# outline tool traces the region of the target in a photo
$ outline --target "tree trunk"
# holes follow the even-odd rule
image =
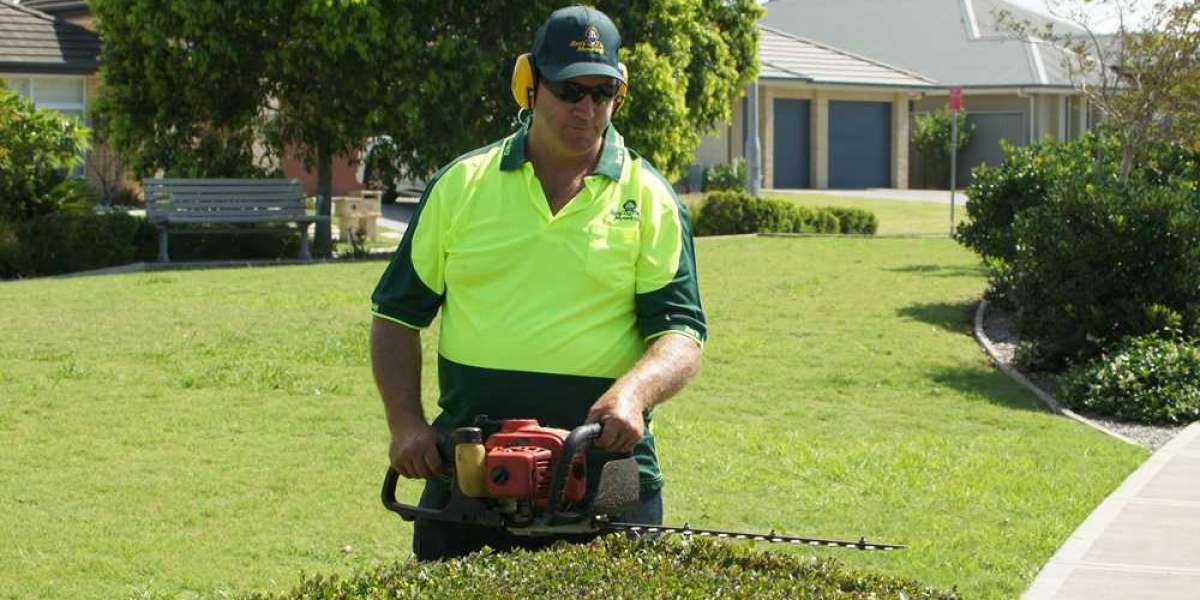
[[[316,201],[316,208],[318,216],[331,217],[333,155],[325,150],[319,149],[317,156],[318,179]],[[327,258],[331,256],[332,243],[331,236],[331,224],[329,220],[315,223],[314,246],[313,254],[317,258]]]

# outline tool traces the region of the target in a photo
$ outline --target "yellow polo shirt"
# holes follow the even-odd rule
[[[413,328],[426,328],[440,309],[442,316],[439,350],[440,415],[434,424],[445,429],[466,425],[479,413],[495,418],[539,418],[545,424],[569,428],[581,424],[593,402],[643,355],[649,340],[667,333],[685,335],[703,344],[707,327],[699,296],[690,223],[686,208],[676,197],[670,184],[645,161],[624,147],[622,137],[610,125],[595,172],[585,178],[584,188],[556,214],[552,214],[541,186],[524,154],[527,129],[459,158],[439,172],[427,188],[403,240],[372,296],[373,315]],[[643,466],[643,487],[656,487],[660,482],[650,433],[635,452]]]

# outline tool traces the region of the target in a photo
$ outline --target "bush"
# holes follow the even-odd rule
[[[56,275],[157,259],[157,230],[144,220],[119,211],[106,214],[84,213],[47,215],[15,224],[0,222],[0,278],[26,277]],[[169,254],[173,261],[193,261],[294,258],[299,252],[299,235],[297,230],[284,226],[248,225],[253,231],[249,233],[234,233],[209,225],[191,225],[186,228],[187,234],[171,233]]]
[[[1115,141],[1090,134],[1078,140],[1063,142],[1049,140],[1018,147],[1003,143],[1005,158],[1000,167],[981,165],[972,171],[974,180],[967,190],[966,221],[956,231],[957,240],[980,255],[984,260],[1000,266],[1012,261],[1018,252],[1012,226],[1016,216],[1025,210],[1046,204],[1056,189],[1095,188],[1099,180],[1107,184],[1116,183],[1120,154]],[[1104,177],[1096,178],[1096,153],[1102,146],[1105,154]]]
[[[21,274],[25,262],[21,252],[21,248],[18,235],[18,227],[14,224],[0,219],[0,279],[9,279],[14,278]]]
[[[838,222],[838,231],[843,234],[856,234],[875,235],[878,230],[878,220],[874,213],[863,209],[834,207],[829,207],[822,209],[834,215]]]
[[[789,233],[849,233],[874,234],[877,230],[877,220],[873,213],[859,209],[827,208],[812,209],[787,200],[774,198],[754,198],[742,191],[713,192],[706,196],[695,221],[696,234],[700,236],[740,234],[764,232]]]
[[[1048,204],[1021,212],[1015,220],[1013,233],[1021,250],[1011,264],[1009,297],[1016,306],[1016,329],[1031,346],[1032,367],[1053,369],[1097,356],[1107,346],[1125,337],[1149,334],[1164,328],[1180,330],[1185,336],[1200,336],[1200,207],[1192,193],[1172,188],[1134,184],[1110,188],[1061,188]]]
[[[188,225],[185,234],[178,233],[181,228],[174,228],[169,237],[169,254],[172,261],[239,260],[262,259],[290,259],[298,256],[300,244],[298,230],[284,224],[274,225],[257,224],[240,226],[250,232],[229,233],[229,226],[203,225]],[[148,261],[157,258],[157,238],[153,237],[153,251],[149,255]],[[312,243],[312,226],[308,237]]]
[[[8,251],[7,264],[0,264],[4,277],[52,275],[101,268],[133,262],[138,256],[138,247],[149,247],[153,233],[143,220],[124,213],[102,214],[65,214],[49,215],[28,220],[13,227],[15,235],[10,234],[9,240],[17,242]],[[0,247],[0,261],[5,261],[5,251]]]
[[[712,165],[704,170],[702,181],[702,191],[733,191],[745,189],[747,180],[747,173],[745,161],[741,159],[736,159],[729,164]]]
[[[974,132],[975,126],[966,122],[966,111],[961,111],[952,116],[951,112],[946,106],[936,110],[915,115],[913,120],[912,141],[922,159],[924,182],[927,186],[936,189],[948,189],[950,169],[950,150],[952,134],[952,119],[956,118],[958,122],[957,150],[961,153],[968,145]]]
[[[1060,385],[1059,394],[1072,408],[1150,424],[1184,424],[1200,419],[1200,348],[1191,343],[1155,335],[1128,338],[1111,351],[1099,358],[1072,370]]]
[[[87,129],[74,120],[49,110],[36,109],[33,104],[0,81],[0,220],[15,222],[54,212],[59,209],[57,201],[61,195],[53,193],[68,177],[69,171],[80,159],[87,148]]]
[[[348,577],[310,577],[291,592],[277,595],[254,594],[251,599],[297,600],[315,598],[350,600],[384,598],[419,598],[433,600],[452,598],[498,599],[503,598],[542,599],[678,598],[791,599],[795,598],[850,599],[869,598],[954,599],[955,593],[944,593],[911,581],[882,575],[854,573],[835,560],[754,551],[744,546],[705,540],[676,541],[646,538],[639,540],[613,535],[583,546],[561,544],[542,552],[482,553],[458,559],[426,564],[399,561]]]

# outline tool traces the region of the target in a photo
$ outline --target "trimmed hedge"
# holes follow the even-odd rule
[[[1200,349],[1193,343],[1153,335],[1128,338],[1102,357],[1074,368],[1059,385],[1059,394],[1073,408],[1151,424],[1185,424],[1200,419]]]
[[[849,208],[809,208],[786,200],[774,198],[755,198],[742,191],[723,191],[707,194],[695,220],[695,230],[697,236],[722,235],[766,232],[785,233],[863,234],[872,236],[878,231],[878,221],[874,214],[864,210]]]
[[[55,275],[121,265],[139,261],[152,261],[157,259],[157,236],[155,228],[143,219],[120,212],[97,214],[88,212],[79,214],[51,214],[16,223],[0,223],[0,279]],[[169,254],[173,261],[186,261],[295,258],[299,250],[299,232],[284,225],[276,226],[250,225],[254,233],[204,233],[217,228],[207,225],[188,226],[193,233],[183,235],[171,234]]]
[[[854,573],[835,560],[758,552],[741,545],[704,540],[634,539],[612,535],[586,545],[560,544],[541,552],[483,553],[436,563],[397,562],[349,577],[310,577],[291,592],[275,595],[257,594],[247,597],[256,600],[346,600],[386,598],[457,599],[599,599],[706,598],[752,599],[862,599],[867,598],[956,599],[954,592],[941,592],[912,581],[878,575]]]
[[[51,275],[95,269],[129,263],[145,256],[139,254],[139,246],[149,247],[148,241],[153,241],[153,233],[143,220],[124,213],[103,214],[54,214],[35,218],[15,224],[0,225],[0,278],[7,278]]]
[[[830,212],[838,220],[838,230],[843,234],[856,234],[875,235],[878,230],[878,220],[875,214],[869,211],[861,209],[838,207],[825,207],[818,210]]]
[[[1065,188],[1056,192],[1051,202],[1018,214],[1013,229],[1021,250],[1011,263],[1009,298],[1016,307],[1015,320],[1017,331],[1030,346],[1023,356],[1028,366],[1052,370],[1100,355],[1102,350],[1128,336],[1146,335],[1164,329],[1176,330],[1188,337],[1200,336],[1200,205],[1193,191],[1133,184],[1109,188]]]

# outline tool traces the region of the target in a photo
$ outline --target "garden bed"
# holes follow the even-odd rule
[[[1016,363],[1016,353],[1021,340],[1014,330],[1012,315],[992,302],[988,307],[984,317],[983,326],[984,333],[991,342],[996,352],[996,358],[1008,366],[1021,372],[1026,378],[1049,396],[1053,397],[1061,374],[1048,372],[1031,372],[1020,369]],[[1123,435],[1152,450],[1156,450],[1164,445],[1185,429],[1187,425],[1170,426],[1162,425],[1152,425],[1114,419],[1107,416],[1077,411],[1075,412],[1105,428]]]

